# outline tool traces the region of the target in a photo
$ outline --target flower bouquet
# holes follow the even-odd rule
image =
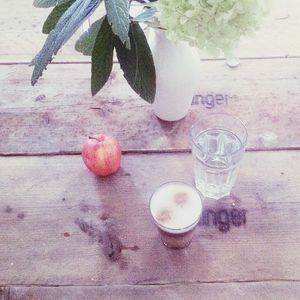
[[[82,34],[75,46],[76,50],[91,57],[91,90],[93,95],[97,94],[109,78],[113,64],[113,55],[115,51],[125,78],[134,91],[142,98],[151,104],[154,100],[156,89],[156,75],[154,63],[150,48],[140,23],[164,30],[168,38],[173,41],[186,41],[192,46],[207,50],[211,55],[217,55],[223,52],[225,56],[230,55],[237,46],[243,35],[253,33],[258,27],[263,17],[269,9],[269,0],[141,0],[137,1],[121,0],[34,0],[33,4],[37,7],[53,7],[52,11],[46,20],[43,27],[43,33],[48,35],[45,44],[38,54],[32,60],[31,65],[34,66],[31,82],[33,86],[60,49],[86,20],[93,14],[97,14],[99,5],[104,5],[106,14],[93,23],[88,30]],[[140,13],[132,17],[131,8],[140,9]]]
[[[162,27],[167,29],[166,33],[169,39],[174,40],[183,40],[188,42],[193,46],[203,49],[213,56],[218,56],[222,51],[225,56],[232,55],[233,51],[237,47],[242,36],[254,33],[258,28],[270,7],[270,1],[266,0],[184,0],[180,1],[168,0],[159,0],[157,4],[157,8],[159,12],[159,21]]]

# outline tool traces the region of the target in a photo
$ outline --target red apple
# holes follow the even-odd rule
[[[114,173],[119,169],[121,160],[121,147],[117,140],[111,136],[107,136],[103,134],[96,135],[90,136],[84,145],[82,151],[82,157],[85,164],[91,172],[99,176],[106,176],[110,175]]]

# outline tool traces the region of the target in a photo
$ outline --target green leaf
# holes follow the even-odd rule
[[[92,54],[95,43],[96,38],[99,31],[104,18],[100,18],[102,19],[98,20],[91,25],[89,29],[82,34],[76,43],[75,46],[76,51],[77,51],[83,54],[83,55],[92,56]]]
[[[122,43],[126,44],[126,48],[130,49],[130,41],[128,36],[130,19],[129,18],[129,1],[127,0],[105,0],[105,5],[107,13],[108,21],[112,28],[113,33],[119,37],[122,42]]]
[[[149,103],[153,103],[155,97],[156,85],[156,80],[155,69],[152,54],[143,31],[137,22],[130,24],[129,36],[131,44],[131,48],[129,51],[121,42],[118,37],[115,36],[115,45],[119,62],[122,69],[124,73],[124,76],[129,84],[136,93]]]
[[[32,75],[31,84],[34,85],[42,74],[44,70],[47,66],[52,61],[54,56],[58,51],[69,39],[74,33],[81,25],[96,9],[99,5],[102,0],[76,0],[63,15],[59,20],[56,25],[54,29],[50,32],[42,49],[34,58],[29,65],[34,65],[34,69]]]
[[[155,7],[150,7],[152,8],[147,8],[140,14],[133,19],[134,21],[139,22],[146,22],[152,19],[153,19],[153,18],[158,11]]]
[[[107,81],[110,75],[112,69],[113,63],[114,38],[114,34],[113,34],[111,26],[109,25],[107,17],[105,17],[102,23],[95,42],[94,48],[92,54],[92,68],[91,85],[92,95],[97,94]]]
[[[65,12],[75,1],[76,0],[69,0],[58,5],[54,8],[46,20],[43,26],[42,32],[45,34],[49,34],[55,27],[58,21]]]
[[[58,4],[59,4],[65,1],[66,0],[35,0],[33,1],[33,5],[34,7],[43,8],[47,8],[55,6]]]

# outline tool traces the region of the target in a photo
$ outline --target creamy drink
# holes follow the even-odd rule
[[[191,186],[181,182],[169,182],[159,187],[153,194],[150,200],[150,210],[156,224],[161,234],[162,241],[167,247],[174,248],[183,248],[189,245],[192,239],[192,234],[200,218],[202,210],[202,205],[199,192]]]

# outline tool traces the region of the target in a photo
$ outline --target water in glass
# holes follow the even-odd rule
[[[238,164],[241,158],[242,153],[238,150],[242,148],[241,140],[232,132],[228,130],[215,128],[200,132],[198,136],[194,139],[195,143],[193,150],[194,154],[194,159],[195,183],[197,188],[201,191],[204,196],[217,199],[229,195],[237,177],[238,169]]]

